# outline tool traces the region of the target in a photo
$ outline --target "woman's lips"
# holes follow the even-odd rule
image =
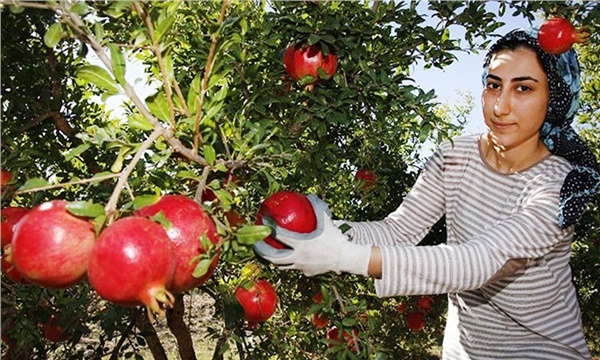
[[[513,123],[504,123],[496,122],[492,121],[493,128],[496,129],[501,130],[505,130],[513,126]]]

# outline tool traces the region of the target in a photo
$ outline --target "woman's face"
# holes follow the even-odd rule
[[[534,51],[526,48],[514,50],[505,50],[495,54],[491,59],[482,97],[482,105],[485,121],[496,145],[506,150],[514,149],[524,144],[538,145],[539,139],[539,131],[545,119],[549,100],[549,89],[547,77]]]

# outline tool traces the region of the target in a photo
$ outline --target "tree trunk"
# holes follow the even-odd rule
[[[189,329],[184,321],[185,307],[182,293],[174,294],[175,298],[174,309],[167,309],[167,323],[170,330],[175,337],[177,341],[180,356],[182,360],[196,360],[196,358],[193,343]]]
[[[227,331],[225,330],[224,329],[216,344],[213,354],[212,360],[223,360],[224,358],[222,351],[222,347],[226,344],[227,340]]]
[[[136,318],[136,326],[140,331],[141,334],[144,338],[155,360],[168,360],[165,350],[160,341],[157,335],[154,326],[150,322],[147,316],[141,315]]]

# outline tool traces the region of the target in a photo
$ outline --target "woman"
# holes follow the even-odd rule
[[[277,239],[292,249],[277,250],[260,241],[254,246],[258,254],[284,269],[299,269],[309,276],[332,271],[374,276],[377,294],[382,297],[405,295],[448,293],[449,306],[443,346],[443,359],[587,359],[591,357],[583,335],[575,289],[571,281],[569,262],[574,223],[581,217],[586,203],[598,189],[598,165],[570,126],[578,106],[579,86],[579,67],[573,50],[559,56],[549,55],[539,47],[535,30],[517,30],[506,35],[491,48],[484,65],[483,115],[489,130],[487,134],[461,137],[442,145],[429,161],[412,189],[398,209],[382,221],[356,223],[348,222],[352,229],[345,235],[333,224],[326,204],[310,195],[318,220],[318,228],[311,234],[294,233],[273,225]],[[443,215],[446,215],[447,243],[439,246],[416,246]]]

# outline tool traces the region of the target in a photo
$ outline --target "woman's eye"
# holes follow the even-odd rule
[[[521,92],[526,92],[531,90],[532,89],[528,86],[524,85],[519,85],[521,86],[518,86],[517,90]]]
[[[501,86],[499,84],[495,83],[487,83],[486,86],[488,89],[497,89]]]

